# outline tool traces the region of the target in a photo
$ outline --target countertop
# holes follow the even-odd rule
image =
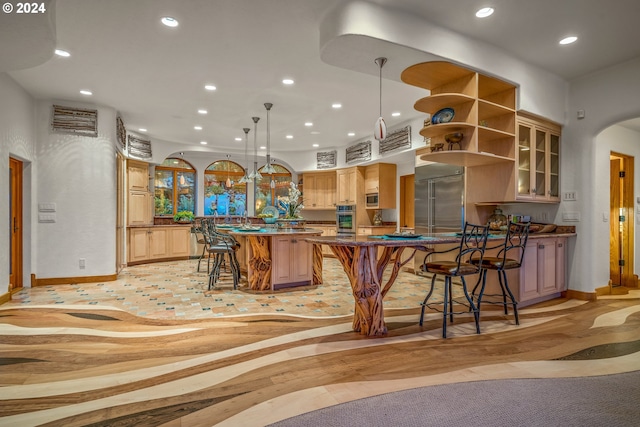
[[[436,244],[458,243],[460,241],[459,237],[449,233],[436,233],[429,235],[425,234],[418,238],[382,238],[382,236],[363,236],[359,235],[347,236],[319,236],[306,238],[305,240],[311,243],[333,246],[398,246],[417,247]],[[574,233],[541,233],[537,234],[530,234],[529,239],[537,239],[555,237],[572,237],[577,235]],[[505,235],[490,235],[488,240],[493,242],[504,241]]]
[[[288,229],[280,230],[269,228],[261,228],[260,230],[252,231],[241,231],[238,229],[228,229],[223,231],[239,236],[244,235],[253,236],[257,235],[262,236],[289,235],[297,235],[318,236],[322,234],[323,230],[309,228],[305,229]]]

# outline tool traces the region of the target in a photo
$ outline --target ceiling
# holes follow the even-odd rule
[[[320,60],[319,28],[324,16],[342,0],[60,0],[47,2],[55,12],[51,17],[26,17],[3,13],[0,17],[0,56],[8,59],[0,63],[0,71],[5,70],[35,98],[77,101],[110,106],[118,111],[130,132],[144,127],[151,138],[174,142],[184,151],[192,149],[234,153],[244,151],[244,127],[250,128],[249,141],[253,144],[254,116],[258,116],[258,145],[266,145],[266,111],[263,104],[271,101],[270,140],[273,152],[316,150],[348,145],[371,136],[379,111],[379,70],[372,57],[369,72],[341,69]],[[640,56],[640,3],[636,0],[489,0],[457,0],[453,3],[433,0],[369,0],[381,6],[394,8],[492,45],[567,80]],[[400,82],[392,61],[382,70],[382,113],[390,128],[421,115],[413,110],[413,103],[427,92]],[[39,43],[40,53],[33,47],[35,29],[47,39],[45,28],[50,28],[55,43]],[[52,44],[71,53],[69,59],[51,55],[42,59],[42,48],[49,52]],[[497,10],[492,16],[481,21],[473,16],[476,10],[489,4]],[[177,28],[167,28],[158,22],[166,14],[181,22]],[[580,38],[574,45],[559,46],[557,40],[573,33]],[[295,79],[293,86],[282,85],[283,77]],[[94,92],[89,98],[78,93],[82,88]],[[215,92],[203,90],[207,83],[217,85]],[[338,101],[343,107],[337,111],[330,106]],[[207,109],[207,115],[199,114],[197,109]]]

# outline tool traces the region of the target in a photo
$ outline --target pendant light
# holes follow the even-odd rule
[[[248,157],[248,134],[250,130],[249,128],[243,128],[243,130],[245,134],[245,151],[244,149],[245,163],[244,173],[243,177],[239,180],[239,183],[241,183],[245,184],[251,181],[250,178],[247,173],[248,173],[249,166]]]
[[[259,117],[251,117],[254,122],[254,157],[253,155],[254,165],[253,170],[249,177],[257,182],[261,181],[262,176],[258,170],[257,163],[257,124],[260,119]]]
[[[227,178],[225,182],[225,187],[226,189],[230,189],[232,186],[232,182],[231,182],[229,173],[230,155],[227,155],[227,161],[226,165],[227,173]]]
[[[264,105],[267,111],[267,146],[266,165],[262,169],[263,173],[268,174],[272,174],[276,171],[271,164],[270,149],[270,111],[273,105],[272,103],[265,103]]]
[[[386,124],[382,116],[382,68],[385,64],[388,58],[380,57],[375,59],[375,63],[379,66],[379,87],[380,97],[379,101],[380,105],[379,117],[376,121],[375,125],[374,134],[375,139],[379,141],[383,141],[386,137],[387,133],[387,129]]]

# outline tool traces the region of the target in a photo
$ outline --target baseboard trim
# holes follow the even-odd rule
[[[585,301],[596,301],[597,299],[597,292],[588,292],[573,290],[570,289],[566,291],[564,296],[569,299],[575,299]]]
[[[0,305],[8,302],[11,301],[11,294],[12,293],[8,292],[7,293],[0,295]]]
[[[55,278],[36,278],[35,275],[32,275],[32,287],[55,285],[72,284],[86,283],[103,282],[113,281],[117,280],[117,273],[112,275],[92,276],[69,277]]]
[[[134,261],[129,261],[126,266],[133,266],[137,265],[154,263],[163,262],[173,261],[188,260],[190,259],[190,256],[182,256],[180,257],[164,258],[148,260]]]

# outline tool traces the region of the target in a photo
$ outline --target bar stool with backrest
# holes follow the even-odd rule
[[[485,303],[503,305],[505,315],[508,315],[508,305],[512,305],[516,324],[519,325],[519,321],[517,307],[517,302],[509,286],[506,271],[521,268],[529,233],[529,229],[530,223],[510,223],[508,227],[504,242],[499,246],[500,250],[495,257],[489,256],[485,256],[480,260],[474,260],[473,262],[481,266],[481,273],[478,278],[478,280],[472,291],[474,298],[479,285],[480,288],[477,300],[478,311],[484,297],[490,297]],[[492,270],[497,272],[501,294],[485,294],[486,279],[488,270]]]
[[[209,256],[207,252],[207,246],[206,241],[203,230],[203,219],[197,218],[192,228],[192,232],[196,235],[197,243],[203,245],[203,249],[201,254],[198,260],[197,268],[197,272],[200,272],[200,264],[203,259],[207,254],[207,274],[210,268],[209,263]]]
[[[240,278],[240,269],[235,252],[240,248],[240,244],[230,235],[221,233],[216,231],[214,219],[207,218],[202,220],[203,232],[206,242],[206,249],[209,254],[214,256],[213,262],[209,275],[208,289],[210,290],[214,288],[221,275],[222,267],[226,256],[228,259],[234,286],[234,289],[237,289]]]
[[[443,313],[443,326],[442,337],[446,338],[447,317],[453,323],[453,315],[469,312],[473,312],[477,333],[480,334],[479,317],[479,308],[474,303],[473,298],[469,295],[464,277],[473,274],[478,274],[481,270],[481,265],[488,234],[488,227],[466,223],[462,234],[459,247],[446,251],[429,252],[425,258],[421,270],[427,273],[432,273],[431,287],[422,304],[420,320],[419,324],[422,326],[426,307]],[[429,302],[434,292],[437,275],[445,276],[444,289],[442,301]],[[460,277],[465,300],[457,299],[453,297],[452,277]],[[454,260],[437,260],[429,261],[432,255],[452,252],[458,248],[458,252]],[[465,311],[454,312],[454,303],[466,307]]]

